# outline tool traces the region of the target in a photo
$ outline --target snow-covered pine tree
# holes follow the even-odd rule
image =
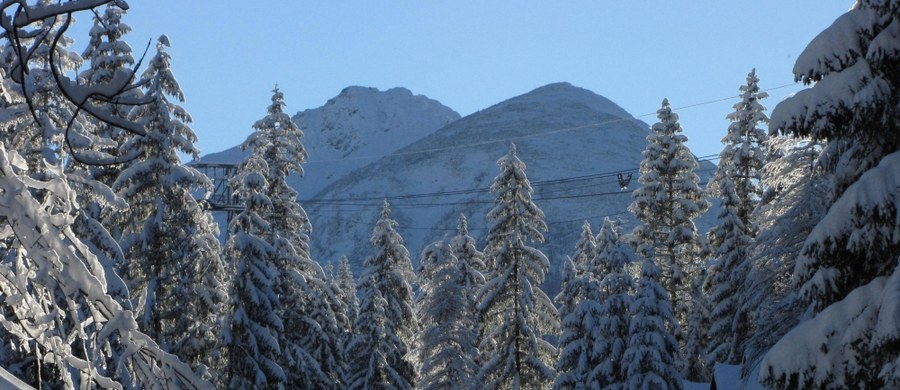
[[[575,265],[571,258],[567,258],[564,265],[563,278],[563,285],[555,300],[560,304],[561,329],[556,367],[557,375],[553,385],[553,389],[566,389],[587,388],[589,383],[589,372],[600,363],[594,354],[593,326],[598,322],[599,304],[597,300],[599,290],[597,281],[592,275],[585,273],[575,274]]]
[[[586,268],[591,261],[594,255],[596,244],[597,246],[596,238],[592,232],[590,223],[586,220],[583,224],[581,237],[576,244],[576,248],[572,258],[576,271],[580,272]]]
[[[195,367],[216,365],[219,361],[219,322],[228,301],[226,267],[217,237],[218,229],[208,211],[204,210],[193,196],[194,192],[211,191],[211,181],[200,172],[181,163],[178,152],[197,158],[200,152],[193,145],[197,138],[188,125],[190,117],[184,109],[170,99],[183,102],[183,93],[171,71],[171,58],[165,49],[169,43],[163,37],[157,44],[157,54],[150,60],[143,76],[146,94],[156,97],[152,103],[136,107],[128,118],[146,128],[146,135],[129,139],[121,149],[139,152],[139,158],[127,162],[112,187],[127,202],[128,207],[112,213],[106,222],[120,234],[120,244],[128,260],[122,271],[138,304],[141,328],[166,350]]]
[[[465,264],[459,261],[453,254],[450,246],[442,241],[438,241],[427,246],[423,251],[419,269],[420,291],[423,298],[417,304],[417,312],[421,327],[417,339],[417,354],[421,365],[417,387],[426,390],[451,389],[481,389],[478,380],[478,333],[475,327],[476,319],[475,307],[469,301],[470,292],[466,290],[468,282],[464,273]]]
[[[123,167],[119,164],[84,164],[71,157],[66,164],[67,174],[73,179],[69,182],[76,190],[77,200],[82,206],[72,229],[81,237],[107,268],[107,277],[114,296],[125,307],[133,307],[128,291],[117,272],[121,272],[126,263],[124,255],[116,239],[108,232],[114,228],[101,223],[112,210],[120,210],[127,207],[111,188]],[[89,65],[79,76],[79,81],[90,88],[105,85],[125,76],[132,77],[134,61],[130,46],[122,39],[132,29],[121,20],[126,11],[114,4],[107,4],[102,13],[95,13],[88,43],[82,55]],[[71,146],[78,145],[72,153],[76,156],[98,156],[102,159],[110,160],[120,156],[121,148],[129,138],[128,133],[107,123],[88,116],[80,119],[74,129],[80,129],[80,137],[69,137],[68,141],[77,140]],[[119,98],[103,105],[102,109],[119,120],[130,121],[129,114],[133,106],[118,104]],[[120,97],[124,99],[132,99],[141,94],[139,88],[121,92]],[[136,158],[143,151],[137,150],[128,150],[128,155],[121,158],[119,162],[129,161]]]
[[[560,291],[554,298],[560,320],[564,321],[567,316],[573,311],[579,298],[575,292],[581,287],[575,282],[575,278],[582,273],[576,271],[576,266],[572,258],[567,256],[563,264],[563,268],[561,276]]]
[[[637,283],[636,293],[630,309],[633,316],[630,325],[628,346],[624,353],[622,364],[627,381],[624,388],[632,389],[664,389],[677,390],[683,388],[682,377],[676,366],[679,352],[677,343],[671,331],[677,327],[668,294],[659,282],[661,272],[651,259],[647,258],[642,262],[640,278]]]
[[[257,158],[266,162],[262,173],[268,182],[265,191],[273,206],[263,215],[271,229],[268,239],[275,251],[274,264],[279,275],[273,288],[280,301],[280,306],[276,309],[285,326],[279,340],[283,352],[280,364],[287,372],[287,387],[327,388],[335,386],[343,376],[343,361],[338,340],[340,335],[334,310],[336,294],[325,281],[324,271],[309,255],[309,235],[311,228],[306,212],[297,202],[297,192],[287,184],[288,175],[304,173],[301,164],[306,161],[307,154],[301,140],[303,133],[284,111],[284,97],[276,85],[265,116],[253,124],[254,131],[241,146],[245,149],[251,149],[251,158]]]
[[[633,248],[622,239],[618,222],[606,218],[596,238],[596,247],[586,272],[598,279],[599,283],[596,299],[598,303],[596,328],[591,333],[593,345],[591,357],[599,363],[593,365],[588,377],[588,384],[600,388],[624,388],[627,378],[623,364],[624,354],[629,342],[630,309],[633,299],[634,284],[628,269],[637,261]]]
[[[130,45],[122,39],[132,28],[121,20],[127,11],[114,4],[107,4],[102,14],[96,13],[93,19],[93,25],[89,32],[90,38],[82,56],[91,66],[78,76],[86,85],[99,85],[108,83],[116,77],[121,77],[121,72],[130,72],[130,67],[135,64]],[[121,157],[120,162],[126,162],[136,157],[133,150],[119,148],[131,136],[119,128],[92,118],[89,124],[96,142],[92,144],[90,150],[108,157]],[[111,187],[123,168],[118,164],[86,166],[76,163],[74,168],[78,171],[86,171],[89,177]],[[110,115],[121,118],[128,118],[132,106],[113,102],[108,105]],[[125,97],[134,97],[137,91],[129,91],[124,94]],[[103,218],[100,214],[91,216],[97,219]],[[97,212],[102,210],[91,210]]]
[[[452,238],[450,242],[450,247],[453,253],[460,265],[461,278],[464,288],[468,295],[468,303],[474,312],[477,310],[478,298],[478,290],[483,286],[485,279],[483,272],[485,270],[484,253],[478,250],[476,240],[469,234],[467,218],[463,215],[460,215],[458,225],[457,235]],[[472,326],[478,326],[477,323]]]
[[[747,344],[744,372],[749,373],[777,341],[800,321],[806,308],[798,302],[798,292],[790,285],[795,262],[809,233],[825,214],[831,202],[832,185],[830,175],[817,168],[822,146],[818,143],[789,136],[774,136],[769,138],[767,148],[767,162],[764,167],[761,183],[764,191],[761,201],[753,216],[760,231],[751,249],[752,270],[747,279],[746,294],[742,296],[742,305],[753,309],[755,329]]]
[[[700,269],[692,286],[692,300],[687,319],[687,333],[685,337],[685,346],[682,354],[684,361],[683,375],[686,380],[701,383],[709,382],[712,374],[712,366],[708,364],[706,356],[709,348],[710,307],[707,295],[702,290],[707,277],[707,270]]]
[[[84,164],[74,159],[68,160],[67,173],[78,179],[72,182],[77,187],[78,200],[83,208],[73,228],[108,265],[112,275],[123,270],[126,262],[116,241],[121,235],[116,226],[105,225],[106,230],[99,227],[113,210],[123,210],[126,206],[123,201],[115,195],[111,188],[124,167],[121,163],[130,162],[138,158],[142,150],[121,147],[133,136],[121,129],[92,117],[87,117],[82,122],[85,139],[90,141],[73,152],[77,155],[95,155],[116,164]],[[135,63],[130,45],[122,39],[132,28],[121,20],[127,11],[113,3],[105,6],[102,13],[95,13],[87,45],[82,55],[90,67],[79,74],[79,81],[88,86],[102,86],[126,75],[130,77]],[[129,115],[135,105],[117,104],[118,100],[133,99],[141,94],[138,88],[121,92],[121,98],[107,104],[103,108],[110,116],[123,120],[130,120]],[[116,293],[124,306],[132,307],[132,302],[127,301],[129,292],[122,289]],[[107,229],[113,232],[114,237],[105,233]]]
[[[596,246],[596,241],[588,221],[584,221],[582,228],[582,234],[580,239],[576,244],[574,254],[563,263],[563,269],[560,284],[560,291],[554,299],[561,321],[565,320],[566,316],[572,313],[579,297],[572,293],[576,290],[569,289],[568,284],[583,273],[589,266],[589,264],[593,257]],[[599,279],[603,275],[593,275]]]
[[[735,195],[740,202],[737,206],[737,215],[752,238],[755,231],[751,218],[762,193],[760,182],[766,157],[764,152],[767,138],[766,132],[760,126],[768,123],[768,118],[764,113],[766,109],[760,101],[768,96],[766,92],[760,91],[758,84],[759,80],[754,69],[747,75],[746,84],[739,88],[741,101],[734,105],[734,111],[726,116],[731,121],[726,136],[721,140],[725,146],[720,154],[719,163],[715,174],[708,187],[708,192],[713,196],[724,196],[724,190],[721,185],[725,177],[730,177]],[[717,242],[713,240],[713,245],[718,246]]]
[[[347,353],[350,360],[347,385],[353,388],[371,385],[373,364],[390,366],[392,388],[412,387],[415,383],[415,368],[411,361],[407,360],[418,329],[418,322],[413,305],[413,294],[410,282],[414,277],[408,251],[404,245],[402,237],[396,230],[397,222],[390,218],[390,206],[385,198],[380,219],[376,223],[370,240],[377,253],[365,260],[363,273],[360,278],[359,289],[361,296],[360,312],[354,327],[354,335],[347,347]]]
[[[392,330],[386,307],[389,303],[383,298],[379,289],[373,285],[375,278],[364,278],[360,287],[364,293],[361,303],[359,316],[354,326],[354,333],[346,348],[349,362],[349,368],[345,382],[347,390],[383,389],[388,390],[412,390],[414,386],[410,379],[415,375],[415,367],[405,357],[407,347]]]
[[[743,355],[742,347],[749,336],[751,323],[746,313],[740,312],[740,291],[742,283],[749,275],[748,249],[751,243],[751,237],[741,218],[742,201],[738,194],[731,176],[727,174],[720,179],[718,186],[722,201],[722,208],[718,218],[717,232],[719,244],[716,254],[716,260],[709,269],[706,284],[711,310],[711,323],[708,336],[709,342],[708,361],[729,364],[741,364]]]
[[[283,387],[287,380],[286,374],[278,362],[282,360],[279,340],[284,329],[282,320],[278,314],[280,302],[274,288],[280,273],[275,264],[276,249],[265,239],[272,236],[272,227],[265,218],[271,207],[271,201],[265,193],[267,184],[264,174],[269,170],[266,161],[253,155],[240,165],[237,173],[230,183],[236,195],[245,200],[245,208],[233,218],[229,225],[230,233],[225,253],[235,270],[231,291],[232,311],[226,341],[228,350],[227,387],[232,388]]]
[[[900,110],[898,106],[900,83],[896,71],[900,66],[900,38],[900,5],[895,2],[861,0],[813,40],[798,58],[794,68],[795,78],[813,86],[778,104],[772,115],[771,128],[778,132],[810,137],[815,141],[827,141],[826,152],[840,152],[835,165],[825,167],[835,174],[835,201],[807,238],[794,269],[793,284],[815,316],[787,333],[769,352],[761,367],[761,379],[770,386],[832,388],[886,388],[900,386],[900,322],[896,321],[900,284],[900,211]]]
[[[341,256],[339,262],[338,273],[335,278],[338,286],[342,292],[342,298],[347,311],[347,320],[349,325],[344,331],[346,335],[352,332],[352,324],[355,323],[359,310],[359,301],[357,295],[357,285],[349,261],[346,256]]]
[[[535,248],[528,246],[528,242],[543,242],[543,233],[547,229],[543,213],[532,200],[532,189],[525,173],[526,165],[518,158],[515,144],[510,144],[509,152],[497,161],[500,171],[490,189],[497,194],[495,206],[486,216],[494,222],[488,234],[485,253],[487,259],[489,279],[479,293],[479,309],[483,330],[480,346],[483,358],[483,366],[479,376],[488,389],[531,387],[548,388],[555,376],[554,363],[556,349],[541,337],[558,332],[558,314],[551,301],[539,287],[549,269],[549,262],[545,255]]]
[[[682,347],[686,333],[687,314],[690,309],[692,284],[701,265],[700,258],[703,243],[692,220],[707,211],[708,205],[704,192],[699,186],[699,178],[693,171],[699,165],[686,144],[687,138],[683,133],[676,113],[672,112],[668,100],[664,99],[657,113],[659,121],[652,126],[647,146],[643,153],[644,158],[640,166],[639,188],[634,191],[632,204],[628,208],[640,222],[634,231],[638,253],[643,257],[648,257],[657,264],[661,271],[660,282],[669,296],[678,326],[672,331]]]
[[[717,260],[708,275],[709,279],[705,283],[710,291],[711,314],[713,321],[710,332],[711,339],[709,361],[730,364],[740,364],[743,360],[744,345],[752,332],[751,307],[738,304],[746,291],[744,285],[750,270],[749,249],[757,230],[751,217],[762,194],[760,182],[765,158],[764,148],[767,139],[765,131],[758,126],[769,122],[760,100],[768,96],[759,90],[755,69],[748,74],[746,84],[740,87],[741,101],[734,105],[734,111],[726,117],[732,122],[722,142],[725,146],[720,155],[720,161],[715,175],[708,188],[708,193],[723,200],[723,209],[717,226],[712,229],[710,236]]]

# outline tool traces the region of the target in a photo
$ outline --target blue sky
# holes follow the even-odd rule
[[[357,85],[387,89],[398,85],[440,101],[464,116],[551,82],[566,81],[608,97],[636,116],[653,113],[666,97],[677,110],[695,155],[718,154],[734,99],[687,107],[736,95],[748,72],[755,67],[764,89],[793,83],[792,64],[808,42],[853,4],[849,0],[680,1],[412,1],[238,1],[133,0],[125,20],[134,30],[125,38],[137,52],[162,33],[170,37],[174,71],[184,91],[202,153],[212,153],[240,143],[250,133],[252,122],[264,116],[275,82],[284,91],[289,113],[320,106],[346,86]],[[765,105],[771,110],[779,100],[803,87],[791,86],[771,91]],[[79,50],[87,39],[72,32]],[[82,28],[90,23],[89,14],[80,14]],[[657,119],[652,115],[639,118],[651,124]]]

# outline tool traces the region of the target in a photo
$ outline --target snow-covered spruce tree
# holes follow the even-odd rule
[[[567,256],[563,264],[563,268],[561,276],[560,291],[554,298],[558,314],[561,321],[564,321],[567,316],[572,312],[579,298],[575,292],[581,287],[573,280],[582,273],[576,271],[576,266],[570,257]]]
[[[631,305],[630,310],[633,316],[630,323],[629,340],[622,362],[626,381],[625,388],[634,389],[683,389],[682,377],[676,367],[679,352],[677,343],[671,332],[677,325],[667,293],[659,282],[660,273],[658,268],[650,258],[643,261],[634,299]]]
[[[803,301],[817,315],[789,332],[770,350],[761,366],[761,379],[772,387],[838,388],[852,386],[862,388],[884,388],[900,385],[900,323],[896,319],[900,298],[897,293],[900,282],[900,200],[900,111],[898,107],[900,83],[896,70],[900,67],[900,50],[896,50],[900,32],[900,3],[861,0],[815,38],[798,58],[793,71],[797,79],[814,85],[779,104],[773,112],[770,127],[778,132],[810,137],[815,141],[827,141],[826,152],[840,151],[839,164],[825,167],[836,175],[835,201],[807,238],[794,269],[793,283]]]
[[[723,202],[723,209],[717,226],[712,229],[710,236],[717,261],[709,273],[705,283],[710,291],[711,314],[713,321],[710,334],[711,339],[709,361],[730,364],[740,364],[743,360],[744,345],[752,332],[751,308],[739,303],[746,290],[744,284],[749,272],[749,248],[757,230],[751,217],[759,201],[762,191],[760,183],[765,157],[766,133],[759,126],[768,122],[768,117],[764,114],[765,108],[759,101],[768,95],[759,91],[755,69],[747,75],[747,83],[740,87],[741,101],[734,105],[735,111],[726,116],[732,122],[722,142],[726,145],[720,155],[720,162],[708,189],[710,195],[719,197]]]
[[[325,281],[324,271],[309,256],[309,233],[311,229],[306,213],[297,202],[297,192],[286,183],[289,175],[303,173],[302,164],[308,156],[301,142],[303,133],[284,111],[284,96],[276,86],[265,116],[253,124],[254,131],[242,145],[242,149],[251,149],[251,157],[263,160],[266,164],[259,173],[266,178],[265,193],[271,202],[271,208],[262,216],[270,225],[270,233],[267,239],[275,250],[273,260],[278,276],[273,287],[280,300],[277,312],[284,324],[284,332],[280,334],[279,342],[283,352],[279,364],[287,371],[287,387],[321,388],[335,386],[343,375],[343,363],[337,339],[340,335],[333,308],[336,298],[335,293]]]
[[[454,256],[449,245],[439,241],[426,246],[423,251],[419,270],[420,290],[423,298],[417,304],[417,313],[421,327],[417,339],[417,352],[421,366],[417,388],[428,390],[448,389],[481,389],[478,380],[478,333],[475,327],[476,317],[475,308],[469,300],[470,292],[466,290],[468,282],[463,272],[465,265]]]
[[[116,272],[122,272],[126,262],[117,240],[108,232],[116,227],[101,226],[101,222],[113,210],[120,210],[127,207],[111,188],[123,167],[119,164],[85,164],[74,158],[69,158],[66,165],[67,174],[72,178],[71,183],[77,194],[77,200],[82,207],[72,228],[98,256],[108,269],[107,273],[112,293],[125,307],[133,307],[129,294]],[[79,82],[87,86],[100,88],[125,77],[132,77],[134,62],[129,45],[122,39],[132,29],[121,20],[126,11],[114,4],[107,4],[102,13],[96,13],[93,19],[93,26],[89,32],[89,41],[82,55],[89,67],[78,75]],[[81,137],[69,137],[68,142],[78,139],[73,145],[79,145],[73,155],[78,156],[98,156],[103,159],[110,160],[122,157],[117,162],[132,161],[143,151],[121,148],[131,136],[123,130],[93,117],[86,117],[80,120]],[[119,100],[133,99],[140,94],[140,89],[135,88],[122,91],[117,99],[103,105],[102,109],[117,120],[130,120],[129,113],[134,105],[117,104]],[[127,150],[128,156],[119,156],[123,150]]]
[[[629,341],[630,307],[633,300],[633,281],[628,269],[637,261],[633,248],[622,239],[619,224],[606,218],[596,238],[596,247],[587,272],[597,278],[599,282],[596,299],[598,303],[596,329],[592,331],[593,351],[592,358],[600,363],[593,366],[588,378],[588,384],[602,388],[623,388],[627,379],[623,363],[623,357]]]
[[[115,78],[127,73],[135,63],[130,45],[122,39],[132,28],[121,20],[126,12],[115,4],[108,4],[102,13],[95,14],[92,27],[89,32],[89,42],[81,56],[91,65],[78,76],[86,85],[100,85],[108,83]],[[110,124],[94,119],[88,122],[96,141],[91,146],[90,151],[109,157],[119,157],[118,162],[125,162],[135,158],[135,151],[119,148],[130,136],[125,131]],[[111,187],[123,168],[120,164],[87,165],[76,163],[74,169],[86,173],[89,177]],[[132,106],[112,102],[108,106],[111,117],[127,118]],[[129,91],[124,96],[133,98],[138,91]],[[92,213],[100,213],[99,205],[95,205]],[[91,195],[87,194],[90,201],[97,201]],[[96,214],[93,218],[100,219],[102,215]],[[115,143],[104,140],[116,140]]]
[[[647,146],[643,153],[644,158],[640,166],[639,188],[634,191],[632,204],[628,208],[640,222],[634,231],[639,256],[651,258],[661,270],[660,282],[667,293],[674,309],[677,327],[672,331],[682,347],[686,330],[687,314],[690,309],[692,283],[700,267],[701,239],[692,220],[705,212],[709,206],[699,185],[699,178],[693,171],[699,165],[686,144],[687,138],[683,133],[676,114],[672,112],[668,100],[664,99],[657,113],[659,121],[652,126]]]
[[[458,225],[457,235],[452,238],[450,242],[450,247],[453,253],[460,265],[461,278],[464,288],[468,295],[468,304],[473,310],[477,310],[478,298],[478,290],[483,286],[485,279],[483,272],[485,270],[484,253],[478,250],[476,240],[469,234],[467,218],[463,215],[460,215]],[[478,327],[477,323],[472,326]]]
[[[577,271],[580,271],[586,268],[591,261],[594,255],[596,245],[597,245],[596,239],[592,231],[589,221],[584,221],[582,228],[582,232],[581,237],[576,244],[576,249],[573,255],[572,260]]]
[[[707,352],[709,348],[710,308],[708,297],[703,291],[703,287],[708,275],[707,270],[700,269],[692,285],[692,300],[687,319],[687,333],[685,337],[685,345],[682,351],[684,362],[683,375],[685,380],[702,383],[710,381],[713,366],[707,361]]]
[[[352,388],[365,388],[372,385],[373,375],[380,377],[384,372],[374,374],[369,370],[387,364],[391,373],[390,388],[411,388],[415,383],[415,368],[411,361],[407,360],[418,329],[418,322],[413,305],[413,294],[410,282],[414,277],[408,251],[404,245],[402,237],[396,230],[397,222],[390,218],[390,205],[385,199],[380,219],[376,223],[370,240],[377,253],[365,260],[363,273],[360,278],[359,289],[361,297],[360,312],[354,327],[354,335],[347,347],[346,353],[350,360],[346,384]]]
[[[596,279],[584,272],[576,276],[574,263],[571,258],[567,258],[564,265],[563,278],[563,284],[556,300],[560,305],[561,329],[556,367],[557,375],[553,385],[553,389],[572,389],[588,387],[590,370],[598,365],[598,361],[593,356],[594,343],[593,336],[593,327],[598,321],[598,304],[597,297],[599,288]]]
[[[229,224],[230,233],[225,254],[235,270],[231,291],[232,311],[226,341],[228,350],[227,387],[232,388],[283,387],[287,380],[286,374],[279,364],[282,355],[279,340],[284,329],[282,320],[279,315],[280,302],[274,288],[280,273],[275,264],[276,250],[266,239],[272,236],[272,227],[265,218],[271,207],[271,201],[265,193],[267,183],[264,174],[268,169],[266,161],[252,155],[240,167],[230,183],[236,195],[245,200],[245,207]]]
[[[497,161],[501,169],[490,190],[497,193],[496,205],[486,216],[494,222],[488,234],[485,253],[487,259],[489,279],[479,293],[479,313],[483,328],[480,346],[484,363],[479,376],[488,389],[532,387],[547,389],[555,377],[554,362],[556,349],[541,337],[558,332],[558,314],[549,298],[539,287],[549,267],[549,262],[545,255],[535,248],[528,246],[528,242],[542,242],[546,225],[543,212],[532,201],[532,189],[525,173],[525,164],[518,158],[516,146],[511,143],[508,153]]]
[[[737,215],[752,238],[755,231],[751,218],[762,193],[760,182],[763,166],[766,160],[765,145],[767,138],[766,131],[759,126],[768,123],[768,118],[764,113],[766,109],[760,101],[768,96],[766,92],[760,92],[758,85],[759,80],[754,69],[747,76],[747,83],[739,88],[741,101],[734,105],[734,111],[726,116],[731,123],[722,142],[725,146],[720,154],[719,163],[715,174],[708,187],[710,195],[724,197],[723,181],[727,176],[731,180],[735,194],[740,203],[737,206]],[[717,242],[713,240],[713,245],[718,246]]]
[[[77,150],[76,155],[96,155],[105,160],[110,160],[108,164],[85,164],[75,159],[69,159],[66,169],[68,173],[80,179],[74,182],[79,203],[84,206],[73,228],[109,265],[111,271],[121,272],[126,264],[116,239],[121,236],[120,226],[104,226],[112,231],[114,238],[98,227],[109,215],[112,210],[123,210],[126,206],[110,189],[124,167],[121,163],[130,162],[139,157],[143,150],[122,147],[133,136],[122,129],[93,117],[87,117],[83,122],[85,139],[91,141]],[[122,39],[131,29],[122,19],[126,11],[115,4],[107,4],[102,13],[95,14],[87,46],[82,54],[89,67],[78,75],[80,82],[88,86],[100,87],[115,82],[114,80],[132,76],[132,67],[135,63],[130,45]],[[129,120],[131,109],[140,105],[118,104],[120,100],[132,100],[140,94],[139,88],[122,91],[119,98],[102,107],[110,116],[122,120]],[[132,307],[132,302],[126,300],[127,290],[118,293],[123,304]]]
[[[386,307],[389,303],[383,298],[379,289],[367,283],[374,280],[370,278],[362,280],[361,290],[365,292],[361,302],[359,317],[354,325],[354,333],[346,348],[349,362],[349,368],[345,382],[347,390],[383,389],[388,390],[410,390],[414,388],[410,380],[415,370],[412,363],[405,359],[406,346],[392,330]]]
[[[346,256],[342,256],[339,261],[338,273],[335,278],[336,282],[342,293],[342,297],[347,313],[346,314],[349,326],[344,330],[345,334],[349,334],[352,330],[352,324],[355,323],[359,310],[359,301],[357,295],[357,285],[349,261]]]
[[[589,221],[585,221],[582,227],[582,236],[576,244],[574,255],[564,262],[560,285],[560,291],[554,299],[561,321],[564,321],[567,315],[571,313],[580,298],[573,294],[574,290],[568,288],[568,284],[583,273],[588,266],[594,254],[596,245],[596,241],[591,229]],[[600,275],[593,275],[598,278],[603,277]]]
[[[712,321],[709,330],[709,341],[708,361],[729,364],[741,364],[743,355],[742,347],[749,335],[751,323],[745,313],[739,313],[741,284],[749,274],[748,249],[751,242],[751,238],[740,216],[742,203],[730,175],[724,175],[719,183],[722,202],[722,208],[718,218],[717,232],[719,244],[716,254],[716,260],[709,269],[706,284],[711,310],[710,314]]]
[[[200,172],[181,163],[178,152],[197,158],[196,137],[188,125],[191,116],[170,98],[183,102],[183,93],[171,71],[171,59],[165,49],[169,42],[164,38],[157,43],[157,54],[150,60],[143,76],[146,94],[156,97],[152,103],[136,107],[130,114],[129,119],[144,126],[147,135],[130,139],[122,146],[122,150],[138,151],[139,157],[126,163],[112,187],[127,203],[128,207],[113,213],[106,221],[121,235],[119,242],[128,260],[122,271],[138,304],[140,327],[166,350],[195,367],[203,366],[212,367],[219,363],[219,319],[223,314],[228,300],[226,267],[217,236],[218,230],[208,211],[204,210],[193,196],[195,192],[211,190],[211,181]]]
[[[746,293],[742,297],[742,306],[753,308],[755,329],[747,343],[744,372],[748,373],[758,364],[766,352],[788,331],[799,323],[806,309],[804,305],[798,304],[798,293],[790,284],[795,262],[809,233],[825,214],[831,202],[831,177],[818,168],[817,161],[821,152],[821,144],[789,136],[774,136],[769,138],[767,156],[769,161],[765,164],[761,183],[764,191],[761,201],[754,215],[760,233],[751,248],[752,268],[746,282]]]

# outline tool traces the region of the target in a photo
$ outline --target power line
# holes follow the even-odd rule
[[[369,203],[352,203],[363,201],[375,201],[380,202],[386,199],[390,201],[429,198],[450,196],[489,192],[489,187],[479,187],[479,188],[411,194],[378,196],[318,199],[301,200],[300,203],[307,204],[319,204],[357,206],[367,206],[372,205]],[[593,174],[554,179],[544,180],[531,182],[532,186],[540,186],[562,184],[616,176],[621,173],[634,173],[638,172],[639,168],[632,168],[615,171],[611,171]],[[709,155],[696,158],[698,162],[703,162],[717,160],[719,155]],[[454,202],[445,204],[436,204],[439,205],[456,205],[461,202]],[[694,172],[706,172],[712,169],[702,169]],[[594,184],[596,185],[613,183],[611,182]],[[560,189],[554,192],[564,191],[566,189]],[[577,187],[582,188],[589,186]]]

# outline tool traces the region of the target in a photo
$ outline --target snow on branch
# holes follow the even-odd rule
[[[69,187],[61,170],[49,172],[49,180],[39,181],[27,177],[27,166],[24,159],[15,151],[7,151],[4,144],[0,142],[0,217],[8,223],[1,235],[14,240],[15,261],[0,263],[0,289],[16,320],[2,319],[2,325],[20,339],[34,341],[46,354],[43,360],[53,363],[74,376],[64,378],[70,385],[76,377],[82,385],[121,389],[123,385],[109,378],[114,375],[125,381],[151,388],[213,388],[210,384],[202,379],[176,357],[163,351],[152,339],[140,332],[132,312],[123,309],[107,292],[103,266],[72,230],[74,201],[74,194]],[[102,372],[108,357],[114,357],[119,363],[114,372]],[[45,202],[40,202],[32,195],[37,189],[46,194]]]
[[[60,60],[56,55],[65,34],[73,19],[73,13],[88,10],[106,4],[112,4],[124,10],[128,9],[128,4],[121,0],[74,0],[52,4],[27,5],[24,0],[7,0],[0,3],[0,25],[4,30],[0,37],[7,39],[12,46],[15,59],[9,77],[22,87],[23,95],[35,121],[40,122],[38,112],[32,100],[39,87],[28,81],[28,76],[33,64],[42,61],[38,56],[42,45],[49,47],[49,68],[61,94],[75,108],[66,128],[67,147],[74,149],[69,133],[78,115],[84,113],[100,122],[139,136],[147,135],[142,123],[131,121],[116,115],[109,108],[110,104],[132,106],[150,104],[159,97],[152,95],[135,95],[130,93],[140,88],[147,80],[137,80],[136,73],[145,55],[130,69],[117,70],[108,81],[86,85],[65,75]],[[106,165],[122,163],[121,159],[72,153],[72,157],[79,162],[90,165]]]

